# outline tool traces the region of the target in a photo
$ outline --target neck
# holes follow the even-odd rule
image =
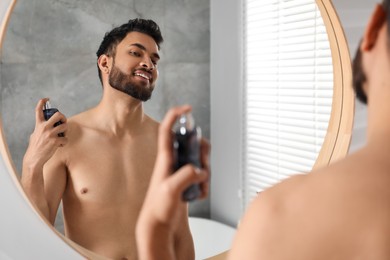
[[[376,97],[372,97],[373,102],[369,104],[367,109],[368,113],[367,138],[367,143],[374,142],[387,142],[390,144],[390,91],[390,85],[383,83],[383,87],[380,87]]]
[[[143,107],[143,102],[132,97],[127,94],[106,86],[104,89],[103,97],[96,109],[100,119],[103,120],[102,125],[115,134],[131,133],[141,128],[146,118]]]

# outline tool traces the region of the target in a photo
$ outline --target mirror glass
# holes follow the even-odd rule
[[[131,1],[126,0],[112,1],[97,0],[89,1],[66,0],[60,1],[45,0],[45,1],[17,1],[9,23],[6,37],[4,41],[1,70],[1,108],[5,134],[15,166],[20,173],[23,156],[35,124],[34,109],[38,100],[43,97],[49,97],[52,104],[68,117],[70,117],[96,105],[101,100],[102,88],[98,78],[95,54],[106,32],[117,26],[137,17],[152,19],[160,26],[164,40],[160,50],[159,75],[156,87],[151,99],[145,103],[145,112],[158,121],[160,121],[169,107],[181,104],[193,104],[195,119],[201,127],[204,136],[209,139],[209,76],[209,56],[210,45],[209,0],[187,1],[174,0],[160,1],[155,0]],[[190,213],[195,216],[208,217],[209,204],[208,200],[191,204]]]
[[[42,97],[50,97],[53,103],[68,117],[94,106],[100,100],[102,91],[97,75],[96,60],[95,53],[105,33],[114,27],[136,17],[152,19],[160,25],[165,42],[161,46],[161,61],[159,65],[160,76],[151,100],[145,103],[146,112],[159,121],[171,105],[189,103],[194,105],[194,116],[201,127],[205,136],[209,137],[209,4],[209,0],[189,1],[172,0],[162,1],[153,0],[133,1],[122,0],[112,1],[95,0],[91,2],[72,0],[54,1],[46,0],[44,1],[18,1],[8,26],[7,36],[4,41],[1,74],[2,85],[1,96],[1,106],[8,143],[16,165],[19,170],[28,139],[34,125],[33,110],[38,99]]]

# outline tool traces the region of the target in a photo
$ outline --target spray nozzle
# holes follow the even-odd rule
[[[187,114],[182,114],[176,122],[175,126],[174,127],[175,130],[179,130],[180,132],[188,130],[189,131],[193,130],[195,126],[195,122],[193,117],[191,113],[185,113]],[[184,130],[181,129],[186,129]],[[184,134],[183,132],[182,134]]]
[[[46,101],[45,105],[44,106],[45,111],[46,109],[50,109],[51,107],[51,105],[49,101],[50,100]]]

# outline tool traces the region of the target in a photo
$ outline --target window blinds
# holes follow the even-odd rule
[[[244,93],[244,155],[243,173],[244,210],[256,194],[291,175],[310,171],[315,162],[322,145],[326,133],[331,111],[333,90],[333,72],[331,52],[325,27],[318,9],[314,0],[245,0],[244,5],[244,75],[245,82]]]

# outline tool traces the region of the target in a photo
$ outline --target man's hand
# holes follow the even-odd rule
[[[173,161],[173,147],[172,143],[173,139],[172,127],[176,120],[181,114],[189,112],[192,109],[188,106],[174,108],[169,111],[160,125],[158,143],[158,152],[153,174],[147,194],[138,220],[136,234],[140,259],[175,259],[173,235],[179,224],[180,215],[183,211],[179,209],[185,206],[186,202],[182,200],[182,192],[192,184],[199,184],[201,188],[201,194],[200,199],[204,198],[208,195],[209,163],[209,143],[202,139],[201,148],[202,169],[195,168],[192,164],[184,166],[174,173],[172,173]]]
[[[23,161],[23,165],[27,167],[35,167],[42,168],[45,163],[50,159],[58,148],[65,145],[67,142],[66,134],[67,126],[66,122],[67,120],[65,116],[61,113],[57,112],[47,121],[45,121],[43,113],[43,108],[48,98],[44,98],[39,101],[35,109],[35,116],[36,120],[34,132],[31,134],[29,144]],[[54,128],[54,124],[60,120],[62,124],[55,127]],[[64,133],[63,137],[59,136],[60,133]]]

